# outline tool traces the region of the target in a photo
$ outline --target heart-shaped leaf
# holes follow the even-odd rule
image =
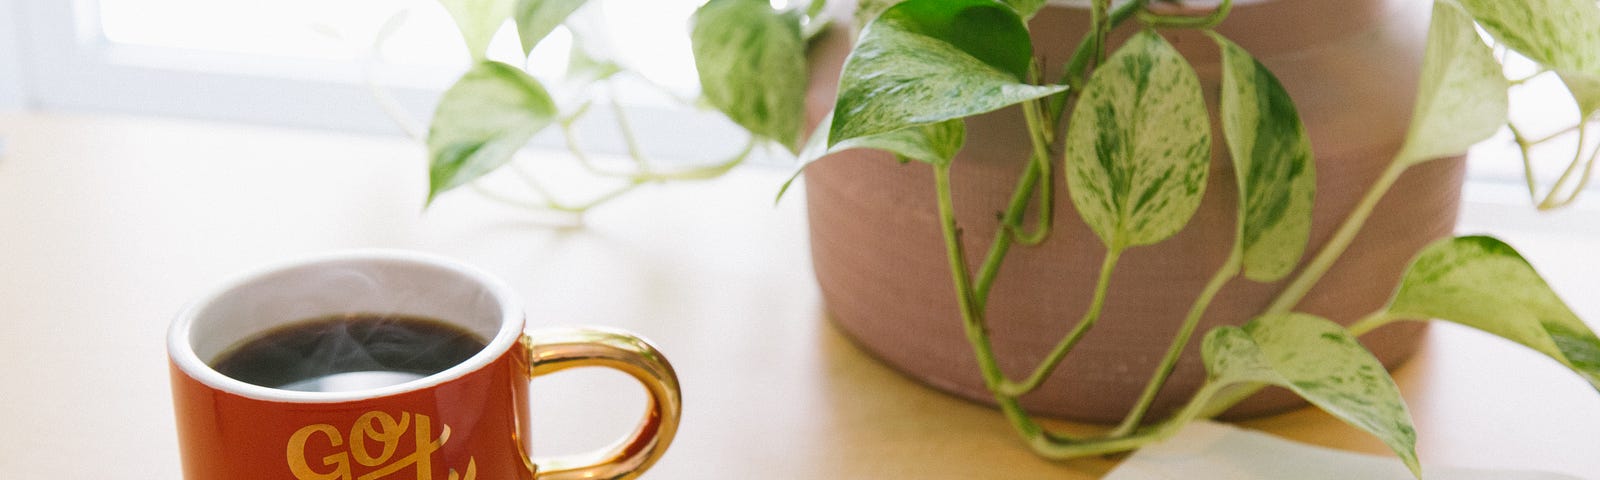
[[[1220,105],[1221,122],[1234,165],[1240,196],[1239,242],[1243,255],[1243,272],[1246,277],[1259,282],[1276,281],[1289,274],[1300,260],[1308,240],[1315,187],[1314,164],[1309,137],[1291,98],[1271,72],[1236,44],[1213,32],[1208,32],[1221,48],[1223,71]]]
[[[618,63],[598,56],[587,48],[586,43],[579,37],[575,36],[570,48],[568,66],[566,74],[568,81],[578,85],[603,80],[622,72],[624,68]]]
[[[1036,86],[1025,83],[1032,60],[1032,46],[1021,18],[1013,9],[992,0],[910,0],[890,7],[866,26],[843,67],[829,140],[830,146],[852,138],[865,137],[979,114],[1063,91],[1066,86]]]
[[[516,0],[512,16],[516,23],[520,42],[524,55],[530,54],[536,45],[580,7],[588,0]]]
[[[439,0],[439,2],[453,18],[474,61],[480,61],[484,59],[489,44],[496,33],[512,15],[513,0]]]
[[[509,162],[514,154],[536,133],[551,123],[557,113],[555,105],[546,90],[533,78],[518,68],[499,62],[479,62],[442,95],[433,117],[427,141],[430,157],[430,182],[429,201],[442,192],[470,182]]]
[[[949,164],[964,144],[965,136],[965,122],[959,118],[931,124],[915,126],[903,129],[865,137],[852,138],[836,144],[828,149],[827,153],[859,148],[868,148],[888,151],[901,158],[937,165]]]
[[[1381,363],[1341,326],[1325,319],[1305,314],[1281,314],[1256,318],[1242,327],[1223,326],[1212,330],[1203,341],[1202,354],[1211,382],[1219,385],[1265,383],[1287,388],[1328,413],[1377,437],[1390,447],[1420,479],[1421,470],[1415,451],[1416,436],[1411,417],[1396,385]]]
[[[1421,163],[1436,158],[1460,154],[1476,143],[1494,134],[1506,122],[1508,103],[1507,91],[1509,85],[1491,49],[1478,35],[1471,17],[1451,2],[1435,1],[1433,10],[1419,90],[1410,127],[1398,160],[1407,164]]]
[[[793,182],[809,164],[827,155],[841,151],[859,148],[869,148],[887,151],[903,159],[908,159],[936,165],[948,165],[964,144],[965,136],[964,120],[957,119],[870,136],[853,138],[830,147],[825,142],[827,131],[832,112],[820,123],[798,155],[800,165],[780,189],[776,199],[781,199]]]
[[[1025,19],[1032,18],[1047,2],[1047,0],[1000,0],[1004,3],[1009,6]]]
[[[853,25],[859,29],[869,24],[889,8],[906,0],[857,0],[856,4],[856,8],[853,14]]]
[[[774,140],[794,150],[798,148],[807,79],[807,68],[799,12],[777,12],[764,0],[711,0],[696,11],[692,20],[691,38],[696,66],[704,95],[708,102],[738,124],[758,136]]]
[[[1169,43],[1150,30],[1135,35],[1093,74],[1073,111],[1066,139],[1066,173],[1071,197],[1079,214],[1111,250],[1159,242],[1181,230],[1198,207],[1206,185],[1211,143],[1209,120],[1198,79],[1190,66]]]
[[[1499,42],[1533,60],[1558,71],[1600,76],[1600,19],[1600,6],[1591,0],[1458,0],[1459,4],[1487,31]]]
[[[1587,119],[1600,110],[1600,75],[1592,75],[1562,72],[1558,74],[1569,90],[1578,106],[1581,118]]]
[[[1439,241],[1424,249],[1408,269],[1388,309],[1389,317],[1424,320],[1438,319],[1466,325],[1519,343],[1546,355],[1571,368],[1600,391],[1600,340],[1586,324],[1573,313],[1523,257],[1507,244],[1488,236],[1469,236]]]

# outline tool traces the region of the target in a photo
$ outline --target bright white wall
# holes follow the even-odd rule
[[[6,55],[8,46],[0,42],[0,70],[16,71],[4,63],[20,64],[24,103],[40,110],[132,113],[383,134],[401,132],[373,96],[359,61],[245,54],[112,42],[101,33],[99,0],[0,0],[9,12],[0,12],[0,36],[16,37],[9,49],[23,55]],[[741,148],[744,133],[718,114],[682,106],[632,102],[624,95],[623,102],[643,147],[658,159],[719,160]],[[390,85],[384,89],[408,116],[425,123],[442,91],[458,73],[434,71],[425,66],[378,66],[377,82]],[[609,117],[609,108],[594,111],[595,122],[579,122],[578,131],[593,153],[625,153],[623,143],[610,123],[598,117]],[[533,139],[534,146],[563,147],[559,132],[552,128]],[[20,32],[5,21],[24,27]],[[0,77],[0,90],[7,81]]]
[[[19,30],[20,23],[17,19],[18,9],[18,0],[0,0],[0,111],[18,109],[27,104],[27,98],[23,85],[23,75],[21,57],[22,51],[18,43],[21,38]]]

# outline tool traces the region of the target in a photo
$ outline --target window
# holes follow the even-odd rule
[[[0,111],[21,108],[25,103],[25,94],[23,90],[19,48],[18,43],[16,10],[11,3],[0,3]]]
[[[281,0],[267,3],[242,0],[18,0],[20,55],[0,55],[0,60],[20,57],[19,68],[0,68],[0,72],[21,71],[29,104],[48,109],[129,112],[376,133],[399,133],[395,115],[424,125],[439,95],[468,65],[466,50],[447,12],[434,0]],[[675,97],[693,97],[698,89],[687,36],[687,20],[700,0],[595,1],[588,18],[606,23],[601,31],[628,33],[607,35],[600,44],[621,61],[675,95],[663,95],[624,80],[614,90],[647,150],[660,157],[707,158],[695,139],[737,138],[738,129],[719,115],[671,101]],[[560,29],[526,62],[540,78],[558,79],[566,63],[571,36]],[[623,147],[605,112],[598,110],[580,130],[595,150],[620,152]],[[523,65],[515,32],[507,27],[492,43],[490,58]],[[535,144],[560,145],[559,134],[548,132],[535,139]],[[4,100],[8,82],[0,75],[0,100]],[[18,31],[6,27],[4,12],[0,10],[0,31]],[[0,37],[0,54],[8,47]]]
[[[29,104],[50,109],[130,112],[377,133],[397,134],[396,116],[424,124],[440,92],[466,67],[465,49],[446,11],[434,0],[278,0],[267,3],[245,0],[0,0],[0,108]],[[745,134],[719,115],[674,102],[673,97],[692,97],[697,87],[686,33],[688,16],[704,0],[609,0],[586,5],[587,15],[575,21],[600,24],[600,47],[669,92],[665,96],[637,81],[613,88],[645,148],[655,156],[692,160],[724,157],[716,149]],[[1505,137],[1478,146],[1468,200],[1527,205],[1528,197],[1516,148]],[[558,29],[527,62],[537,76],[559,78],[571,42],[568,32]],[[594,109],[595,120],[579,127],[588,149],[621,153],[624,147],[607,109]],[[1530,94],[1548,97],[1532,104],[1555,110],[1518,112],[1519,118],[1550,119],[1574,116],[1558,84]],[[1571,151],[1572,140],[1553,142],[1535,165],[1542,187],[1552,184],[1570,158],[1558,151]],[[511,29],[504,29],[491,46],[490,57],[516,64],[524,62]],[[562,143],[555,132],[545,132],[533,142],[551,147]]]

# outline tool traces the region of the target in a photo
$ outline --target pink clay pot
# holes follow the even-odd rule
[[[993,403],[962,328],[937,217],[931,168],[918,163],[900,164],[881,151],[845,151],[811,165],[805,175],[815,270],[830,319],[863,348],[887,364],[932,387],[980,402]],[[1426,33],[1427,3],[1408,0],[1241,0],[1219,31],[1244,47],[1275,72],[1297,104],[1312,139],[1318,180],[1308,257],[1322,245],[1399,149],[1409,121]],[[1021,400],[1031,413],[1092,422],[1118,422],[1138,396],[1196,296],[1225,258],[1235,229],[1236,188],[1221,133],[1217,130],[1206,198],[1188,227],[1165,243],[1127,250],[1113,276],[1102,319],[1043,386]],[[1057,167],[1054,230],[1043,246],[1013,248],[993,289],[987,317],[1000,366],[1012,378],[1023,378],[1075,324],[1087,307],[1105,249],[1076,213]],[[1411,257],[1426,244],[1450,234],[1455,225],[1465,165],[1459,158],[1433,161],[1410,169],[1385,197],[1345,255],[1296,309],[1347,324],[1385,304]],[[967,145],[953,165],[954,201],[973,272],[995,234],[997,213],[1005,209],[1030,148],[1019,110],[1014,108],[969,119]],[[1182,404],[1204,379],[1198,342],[1212,326],[1241,324],[1263,310],[1287,282],[1261,284],[1238,278],[1220,291],[1151,413],[1154,419]],[[1085,9],[1051,5],[1031,22],[1038,59],[1056,69],[1069,57],[1088,23]],[[838,28],[813,48],[808,117],[813,126],[832,106],[838,75],[850,43],[848,29]],[[1219,78],[1218,53],[1212,41],[1190,30],[1163,33],[1195,65],[1214,113]],[[1416,351],[1424,324],[1408,323],[1382,328],[1361,339],[1391,369]],[[1233,409],[1231,416],[1256,416],[1298,407],[1304,403],[1283,390],[1268,390]]]

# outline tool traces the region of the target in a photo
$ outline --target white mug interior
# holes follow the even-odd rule
[[[386,250],[364,250],[321,255],[271,266],[238,276],[193,303],[178,315],[169,331],[168,352],[175,364],[190,376],[212,387],[251,398],[297,402],[335,402],[389,395],[422,388],[447,381],[488,364],[512,346],[522,332],[522,310],[509,288],[496,278],[480,270],[446,258],[413,252]],[[444,371],[413,381],[376,389],[339,392],[305,392],[275,389],[235,380],[212,369],[209,364],[234,347],[267,332],[296,322],[342,314],[377,314],[416,316],[440,320],[474,333],[487,340],[489,345],[466,361]]]

